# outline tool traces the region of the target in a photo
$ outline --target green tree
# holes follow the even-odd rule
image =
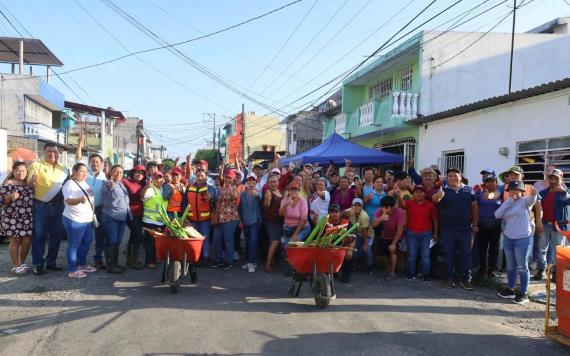
[[[171,158],[167,158],[165,159],[164,159],[162,163],[163,163],[164,167],[164,171],[167,172],[174,167],[174,160],[170,159]]]
[[[218,150],[212,149],[198,149],[195,155],[195,159],[198,160],[205,160],[208,162],[209,170],[211,171],[215,171],[221,161],[221,156]]]

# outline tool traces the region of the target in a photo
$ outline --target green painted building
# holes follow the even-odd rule
[[[422,33],[420,33],[385,55],[380,57],[372,63],[356,72],[344,80],[342,94],[342,112],[324,123],[323,140],[336,132],[353,142],[369,147],[379,148],[385,151],[404,155],[406,160],[415,160],[416,154],[416,145],[418,138],[418,126],[407,123],[408,119],[417,118],[420,87],[420,66]]]

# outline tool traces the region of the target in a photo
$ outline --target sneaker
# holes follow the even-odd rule
[[[533,276],[530,278],[534,281],[542,281],[543,277],[543,270],[539,269],[534,276]]]
[[[45,274],[45,271],[43,267],[41,266],[34,266],[32,269],[33,276],[34,275],[39,276]]]
[[[47,271],[48,270],[55,271],[62,271],[62,268],[56,265],[52,265],[50,266],[46,266]]]
[[[410,276],[407,276],[406,280],[408,281],[412,281],[416,280],[416,277],[412,275],[408,275]]]
[[[220,268],[224,266],[224,263],[220,262],[213,262],[210,267],[213,268]]]
[[[514,291],[510,289],[507,288],[502,291],[498,293],[498,296],[505,299],[515,299],[516,295]]]
[[[13,268],[13,272],[17,275],[22,275],[26,274],[29,270],[28,266],[22,265],[18,267],[14,269]]]
[[[389,281],[395,279],[396,277],[395,273],[390,272],[384,279],[387,281]]]
[[[222,267],[224,270],[228,270],[232,268],[234,266],[230,263],[227,262],[223,263]]]
[[[471,282],[469,281],[463,281],[458,284],[465,290],[470,291],[474,291],[474,289]]]
[[[78,266],[77,269],[79,271],[81,271],[85,273],[92,273],[97,271],[97,269],[96,268],[92,266],[87,265],[85,266]]]
[[[77,271],[68,273],[68,277],[73,278],[84,278],[88,276],[83,272],[78,270]]]
[[[255,263],[251,264],[253,263],[247,263],[241,266],[241,268],[245,270],[248,270],[250,265],[253,265],[255,269],[256,267],[257,269],[257,264]]]
[[[234,251],[234,261],[239,261],[239,253],[236,251]]]
[[[250,273],[254,273],[256,271],[256,267],[255,264],[251,263],[248,263],[248,266],[247,271]]]
[[[445,282],[444,281],[443,286],[444,288],[449,289],[455,288],[455,284],[453,280],[449,280]]]
[[[517,295],[515,299],[514,298],[514,303],[521,305],[529,303],[530,300],[529,299],[528,294],[520,295],[521,294]]]

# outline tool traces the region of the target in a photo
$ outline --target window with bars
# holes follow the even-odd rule
[[[389,96],[391,94],[392,88],[392,78],[387,78],[385,79],[384,79],[378,84],[374,86],[369,89],[369,99],[371,100],[378,99],[382,99]]]
[[[521,142],[517,143],[517,151],[516,162],[524,171],[524,179],[526,183],[533,183],[543,179],[544,171],[547,165],[552,164],[556,166],[564,172],[564,182],[570,185],[570,136],[566,137],[554,138],[531,141]]]
[[[401,73],[400,90],[404,92],[408,92],[412,90],[412,79],[413,71],[411,65],[410,67],[402,71]]]
[[[373,146],[375,149],[379,149],[385,152],[399,154],[404,156],[404,162],[413,161],[415,160],[415,155],[416,143],[415,139],[410,137],[387,142],[383,143],[378,143]]]
[[[440,168],[441,172],[445,172],[451,168],[456,168],[465,174],[465,157],[464,150],[458,150],[454,151],[449,151],[443,152],[440,164]]]
[[[27,98],[25,98],[25,121],[27,122],[40,123],[50,127],[52,126],[52,112],[42,106]]]

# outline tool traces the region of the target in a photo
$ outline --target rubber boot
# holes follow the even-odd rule
[[[123,272],[127,269],[126,268],[122,266],[120,266],[118,260],[119,260],[120,250],[120,246],[113,246],[113,251],[114,265]]]
[[[122,270],[118,268],[116,264],[117,258],[119,256],[116,256],[114,247],[105,247],[105,256],[107,264],[107,272],[114,274],[118,274],[122,273]]]
[[[142,264],[138,262],[139,253],[141,244],[139,243],[132,243],[131,245],[130,258],[128,261],[129,266],[135,270],[139,270],[143,268]]]

